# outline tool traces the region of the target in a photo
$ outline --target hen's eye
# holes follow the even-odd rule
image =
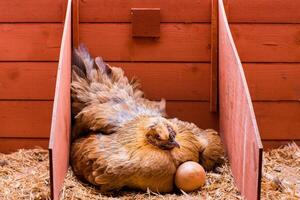
[[[159,140],[161,139],[159,135],[155,135],[155,138]]]

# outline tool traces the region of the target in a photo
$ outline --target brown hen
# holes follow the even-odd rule
[[[120,68],[112,67],[106,64],[98,57],[93,61],[85,47],[81,46],[75,50],[71,91],[73,100],[72,107],[75,123],[73,129],[73,142],[71,148],[71,164],[75,173],[80,177],[95,185],[100,186],[101,191],[105,192],[113,190],[118,190],[124,187],[144,190],[148,188],[157,192],[172,192],[174,182],[174,175],[178,166],[185,161],[191,161],[200,162],[206,170],[210,170],[217,164],[222,162],[224,153],[220,138],[214,130],[202,130],[192,123],[184,122],[177,119],[166,119],[165,114],[165,101],[157,102],[148,100],[143,97],[143,93],[136,82],[129,82]]]

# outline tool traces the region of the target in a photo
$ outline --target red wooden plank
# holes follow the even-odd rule
[[[194,62],[201,61],[201,62],[210,61],[210,24],[178,24],[174,23],[170,24],[161,24],[160,39],[142,38],[132,38],[131,28],[130,24],[119,23],[117,24],[111,24],[107,23],[99,24],[91,23],[93,24],[80,24],[80,42],[82,42],[88,46],[91,53],[96,56],[101,55],[105,61],[190,61]]]
[[[41,23],[27,24],[19,24],[12,23],[14,24],[0,24],[0,61],[54,61],[58,60],[59,48],[59,42],[61,37],[62,29],[62,24],[57,24],[49,23],[45,24]]]
[[[233,41],[227,20],[222,0],[219,0],[219,64],[220,114],[220,133],[223,139],[231,164],[232,172],[238,187],[242,194],[244,196],[248,199],[260,199],[260,185],[262,161],[262,146],[253,108],[248,88],[242,66]]]
[[[242,62],[300,62],[300,56],[299,34],[300,24],[231,24],[230,27]]]
[[[31,99],[40,100],[53,100],[54,92],[54,87],[56,76],[57,62],[0,62],[0,99],[20,99],[33,100]]]
[[[49,141],[49,139],[47,138],[1,138],[0,136],[0,152],[3,153],[9,153],[14,152],[19,149],[27,149],[38,148],[42,148],[46,149],[48,145]]]
[[[23,1],[19,0],[2,0],[0,3],[0,22],[27,22],[25,23],[32,22],[62,22],[64,15],[63,5],[65,2],[65,0],[54,0],[56,1],[50,0],[27,0]]]
[[[162,98],[169,100],[195,100],[209,101],[209,86],[210,70],[209,72],[210,65],[207,63],[147,63],[143,62],[135,63],[128,62],[114,63],[113,62],[109,64],[120,67],[125,71],[126,76],[130,77],[137,77],[141,82],[143,91],[144,91],[147,98],[158,100]]]
[[[132,8],[131,10],[132,24],[132,36],[135,37],[159,37],[160,35],[160,22],[161,24],[160,17],[160,8]]]
[[[218,55],[218,2],[217,0],[213,0],[212,3],[212,8],[211,27],[211,74],[210,93],[210,109],[212,112],[216,112],[218,108],[217,104],[218,104]]]
[[[49,137],[50,126],[52,103],[52,101],[0,101],[0,122],[1,126],[0,133],[0,137],[32,137],[45,138]]]
[[[68,0],[68,3],[64,28],[60,52],[60,57],[58,67],[53,110],[52,117],[51,129],[49,147],[50,167],[50,171],[51,191],[52,199],[58,200],[60,195],[62,185],[64,181],[65,175],[67,171],[69,163],[69,146],[70,140],[71,118],[70,101],[71,63],[71,47],[72,43],[71,38],[71,19],[72,15],[71,10],[72,1]]]
[[[299,79],[300,75],[300,63],[245,63],[243,64],[246,76],[250,91],[251,96],[254,101],[265,101],[270,100],[274,101],[287,100],[291,100],[298,101],[300,98],[300,83]]]
[[[300,140],[262,140],[263,146],[264,146],[264,150],[267,151],[273,149],[278,148],[291,143],[294,142],[299,146],[300,146]]]
[[[248,23],[300,23],[300,14],[299,10],[300,6],[300,2],[296,0],[272,0],[274,1],[266,0],[253,0],[249,1],[245,0],[225,0],[224,3],[225,3],[226,13],[228,14],[228,18],[229,22]]]
[[[277,140],[300,139],[300,101],[284,101],[282,102],[254,102],[254,106],[257,120],[260,130],[262,139]]]
[[[167,105],[166,105],[168,117],[174,117],[187,121],[192,122],[199,126],[200,128],[204,129],[213,128],[217,130],[219,129],[218,126],[218,115],[215,113],[210,112],[210,106],[209,102],[199,102],[195,101],[191,102],[181,101],[167,101]]]
[[[79,0],[73,0],[72,3],[72,36],[73,44],[72,42],[73,47],[78,47],[79,43]]]
[[[84,1],[80,1],[80,22],[130,22],[130,8],[161,8],[161,22],[210,22],[210,0],[173,0],[171,1],[161,0],[101,0],[88,0]]]

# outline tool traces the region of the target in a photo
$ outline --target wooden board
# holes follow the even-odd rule
[[[160,38],[156,39],[146,38],[132,38],[131,33],[131,26],[128,24],[111,24],[105,23],[103,24],[80,24],[79,30],[80,32],[80,42],[85,43],[93,55],[102,56],[107,61],[179,61],[206,62],[210,61],[210,24],[162,24],[160,31]]]
[[[169,117],[175,117],[185,121],[193,122],[194,123],[198,126],[203,129],[212,128],[217,130],[219,129],[218,124],[218,115],[215,113],[210,112],[210,106],[209,102],[200,102],[194,101],[194,102],[172,101],[168,101],[166,106],[167,108],[167,112]]]
[[[71,120],[70,90],[71,74],[71,55],[72,51],[71,24],[71,19],[72,15],[71,10],[72,0],[68,0],[65,23],[63,33],[61,44],[58,68],[53,109],[51,127],[49,147],[50,173],[51,192],[51,196],[53,200],[58,200],[60,195],[65,176],[69,165],[69,148],[70,142]]]
[[[300,146],[300,140],[262,140],[263,146],[264,146],[264,150],[266,151],[277,148],[284,146],[293,142],[294,142],[298,145]]]
[[[53,100],[54,92],[54,87],[56,78],[57,62],[0,62],[0,99],[8,99],[45,100]]]
[[[0,137],[32,137],[45,138],[49,137],[50,126],[52,105],[52,101],[0,101],[0,125],[1,123]]]
[[[62,32],[62,24],[46,23],[23,24],[23,23],[14,24],[0,24],[0,47],[0,61],[57,61],[58,59],[60,45],[60,41]]]
[[[218,0],[212,0],[211,13],[212,11],[211,20],[211,68],[211,72],[210,77],[211,75],[210,82],[210,110],[213,112],[217,112],[218,108]]]
[[[244,63],[243,66],[245,71],[246,77],[249,87],[251,96],[254,101],[265,101],[269,100],[273,101],[288,100],[293,100],[298,101],[300,98],[300,83],[299,79],[300,75],[300,63]]]
[[[285,101],[283,102],[255,102],[254,105],[257,120],[261,134],[262,139],[284,140],[291,139],[300,139],[300,133],[299,135],[300,125],[300,101]]]
[[[247,84],[241,63],[234,43],[232,37],[227,20],[222,0],[219,0],[219,103],[220,109],[219,113],[220,119],[220,133],[224,142],[229,158],[231,164],[232,172],[238,188],[243,196],[247,199],[260,199],[260,185],[262,161],[262,146],[253,108]]]
[[[274,1],[266,0],[253,0],[249,1],[245,0],[224,0],[225,4],[226,12],[228,15],[229,22],[248,23],[300,23],[300,14],[299,10],[300,6],[300,2],[296,0],[272,0]]]
[[[134,77],[138,78],[142,84],[142,88],[145,93],[147,98],[158,100],[162,98],[169,100],[202,100],[209,101],[209,93],[210,65],[207,63],[142,63],[132,63],[128,62],[124,63],[121,63],[109,63],[115,66],[120,67],[125,70],[125,75],[129,77],[129,78]]]
[[[27,0],[23,1],[19,0],[2,0],[0,3],[0,22],[27,22],[25,23],[32,22],[62,22],[64,15],[64,9],[65,0],[41,0],[43,1],[37,0]]]
[[[230,26],[239,54],[241,58],[242,62],[300,62],[300,36],[299,34],[300,24],[231,24]]]
[[[48,145],[49,141],[49,139],[47,138],[1,138],[0,136],[0,152],[3,153],[10,153],[14,152],[19,149],[27,149],[38,148],[42,148],[46,149]]]
[[[84,1],[80,1],[80,22],[131,22],[130,13],[130,8],[161,8],[161,22],[210,22],[210,0],[174,0],[170,1],[160,0],[126,0],[128,1],[120,0],[88,0]]]

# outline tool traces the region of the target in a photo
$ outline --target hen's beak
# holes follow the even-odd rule
[[[174,140],[174,142],[173,140],[171,144],[175,147],[180,148],[180,147],[179,143]]]

